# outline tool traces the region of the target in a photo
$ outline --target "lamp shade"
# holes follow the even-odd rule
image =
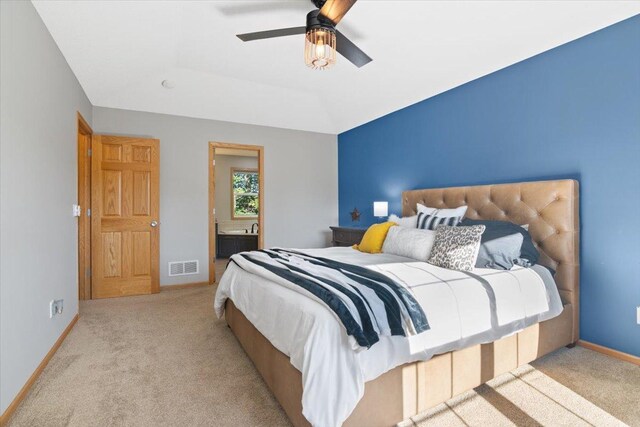
[[[312,68],[321,70],[331,67],[336,61],[336,35],[334,30],[326,28],[313,28],[306,31],[304,56],[306,65]]]
[[[375,201],[373,205],[374,215],[376,217],[384,217],[388,216],[388,202],[384,201]]]

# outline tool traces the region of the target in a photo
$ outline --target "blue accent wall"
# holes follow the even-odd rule
[[[640,356],[640,325],[636,325],[636,308],[640,300],[640,14],[624,21],[383,117],[339,135],[339,216],[341,225],[367,225],[373,222],[372,205],[373,200],[388,200],[390,213],[401,213],[401,191],[411,189],[568,178],[580,180],[581,189],[581,307],[581,339]],[[353,224],[349,213],[356,206],[362,213],[362,221]]]

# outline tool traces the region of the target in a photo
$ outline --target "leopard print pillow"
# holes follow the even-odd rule
[[[470,271],[474,268],[480,247],[482,234],[485,230],[485,225],[465,226],[453,226],[439,225],[436,229],[435,241],[432,248],[428,262],[434,265],[448,269],[464,271]]]

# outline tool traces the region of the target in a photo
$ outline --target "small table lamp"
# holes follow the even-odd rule
[[[388,202],[384,201],[374,201],[373,206],[374,216],[378,218],[388,217]]]

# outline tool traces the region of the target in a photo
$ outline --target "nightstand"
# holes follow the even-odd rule
[[[332,231],[332,246],[351,246],[360,243],[363,236],[367,229],[365,228],[344,227],[334,226],[329,227]]]

